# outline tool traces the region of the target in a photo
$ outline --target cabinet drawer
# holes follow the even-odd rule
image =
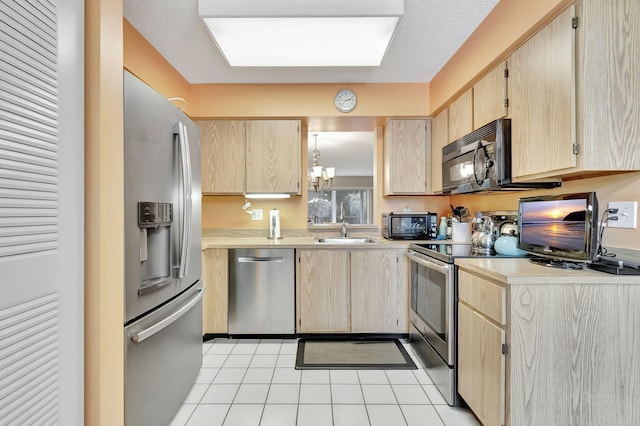
[[[458,299],[502,325],[506,325],[506,308],[505,304],[506,296],[504,287],[471,274],[463,271],[459,271],[458,278]]]

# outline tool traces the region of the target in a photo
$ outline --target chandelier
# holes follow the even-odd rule
[[[319,159],[320,153],[317,148],[317,134],[314,134],[314,149],[312,152],[313,164],[309,173],[309,188],[313,188],[316,193],[319,189],[324,190],[329,190],[332,186],[333,179],[335,175],[335,167],[328,167],[324,169],[319,163]]]

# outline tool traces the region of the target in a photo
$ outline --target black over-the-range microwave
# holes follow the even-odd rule
[[[388,239],[425,240],[437,238],[437,213],[425,212],[390,212],[382,214],[382,234],[384,238]]]
[[[553,180],[518,182],[512,181],[511,119],[498,119],[485,125],[442,148],[442,177],[443,193],[456,194],[489,191],[531,189],[536,188],[554,188],[562,185],[559,180]]]

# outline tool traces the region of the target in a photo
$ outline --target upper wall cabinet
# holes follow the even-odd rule
[[[554,176],[578,176],[605,171],[640,170],[640,80],[637,75],[640,64],[637,48],[640,44],[640,28],[629,23],[640,19],[640,2],[628,0],[605,2],[594,0],[581,0],[561,14],[514,53],[509,60],[509,114],[512,119],[513,176],[518,181]]]
[[[473,126],[474,130],[479,128],[488,123],[497,119],[507,116],[508,97],[507,96],[507,64],[504,62],[497,66],[473,86]]]
[[[455,141],[468,134],[473,130],[473,96],[472,89],[469,89],[448,106],[448,143]]]
[[[448,142],[448,109],[446,109],[431,120],[431,192],[435,194],[442,192],[442,149]]]
[[[427,171],[427,166],[430,162],[431,151],[429,141],[431,133],[430,128],[430,121],[426,119],[393,119],[388,122],[384,129],[384,195],[406,194],[426,195],[430,190],[430,175]]]
[[[573,55],[575,43],[575,32],[572,26],[573,6],[562,13],[512,54],[509,60],[509,79],[510,111],[512,134],[512,175],[519,180],[557,175],[564,170],[576,167],[576,156],[573,151],[574,135],[574,92]]]
[[[585,0],[576,2],[577,28],[577,118],[578,168],[582,170],[640,170],[640,57],[639,53],[640,41],[640,1],[634,0],[602,1]]]
[[[300,120],[251,120],[246,123],[246,193],[281,193],[300,194],[301,188],[301,141]]]
[[[201,132],[202,166],[202,194],[239,194],[255,192],[278,192],[296,194],[300,194],[301,164],[301,143],[300,120],[196,120]]]
[[[245,121],[239,120],[197,120],[201,136],[202,186],[202,194],[242,194],[245,190]]]

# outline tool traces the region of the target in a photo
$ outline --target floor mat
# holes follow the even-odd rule
[[[296,361],[296,369],[416,369],[417,367],[401,343],[396,339],[368,339],[346,340],[310,339],[299,339]]]

